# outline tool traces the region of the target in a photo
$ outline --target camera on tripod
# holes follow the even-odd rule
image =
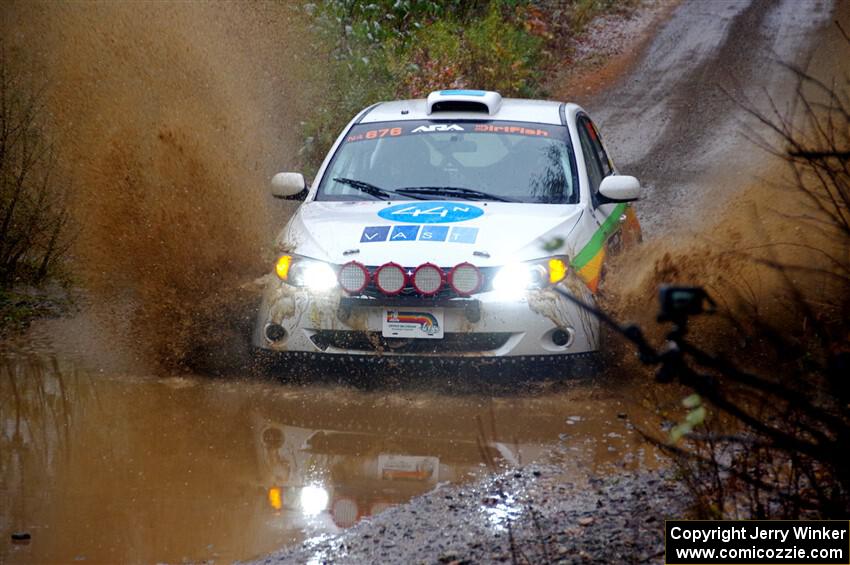
[[[680,325],[686,323],[689,316],[714,312],[715,303],[702,287],[695,287],[664,285],[659,288],[659,302],[660,310],[657,318],[659,322],[672,322]]]

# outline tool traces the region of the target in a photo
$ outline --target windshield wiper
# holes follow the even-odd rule
[[[468,188],[447,186],[423,186],[421,187],[410,187],[397,189],[395,193],[403,195],[428,195],[443,196],[447,195],[464,197],[469,199],[478,200],[490,200],[502,202],[518,202],[515,200]]]
[[[416,197],[395,191],[381,188],[377,186],[367,182],[359,180],[341,177],[336,177],[331,180],[348,185],[367,194],[383,200],[391,199],[393,195],[404,196],[408,198],[414,198]]]

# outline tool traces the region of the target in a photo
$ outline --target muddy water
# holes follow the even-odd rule
[[[488,470],[488,465],[525,464],[559,445],[566,474],[577,480],[611,471],[655,465],[655,456],[635,436],[621,413],[640,414],[627,387],[584,384],[503,393],[497,396],[470,393],[458,395],[410,390],[365,390],[343,385],[297,386],[247,379],[159,378],[83,371],[48,355],[10,351],[0,362],[0,562],[165,562],[244,559],[264,554],[285,544],[332,532],[442,484],[468,480]],[[12,532],[30,532],[29,544],[9,543]]]

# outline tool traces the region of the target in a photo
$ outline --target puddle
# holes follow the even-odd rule
[[[189,377],[157,378],[84,371],[47,355],[7,352],[0,361],[0,521],[3,538],[0,562],[131,562],[228,561],[256,557],[290,543],[329,534],[447,482],[463,482],[487,472],[489,466],[521,464],[537,459],[556,446],[566,474],[576,480],[618,469],[653,464],[644,444],[630,431],[622,413],[631,411],[628,393],[585,384],[554,392],[489,397],[400,390],[364,391],[335,385],[295,386],[247,380],[213,380]],[[12,533],[30,533],[28,543],[11,543]]]

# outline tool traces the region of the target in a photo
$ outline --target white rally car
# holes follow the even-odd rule
[[[278,258],[265,288],[253,342],[259,348],[301,356],[354,360],[389,359],[418,362],[427,357],[501,361],[586,359],[600,349],[599,323],[551,289],[557,285],[592,304],[607,254],[640,239],[640,228],[630,203],[640,196],[638,179],[617,174],[592,120],[577,104],[503,98],[496,92],[443,89],[425,99],[384,102],[364,109],[348,124],[331,149],[309,189],[300,173],[280,173],[272,179],[272,192],[276,197],[305,200],[277,238]]]

